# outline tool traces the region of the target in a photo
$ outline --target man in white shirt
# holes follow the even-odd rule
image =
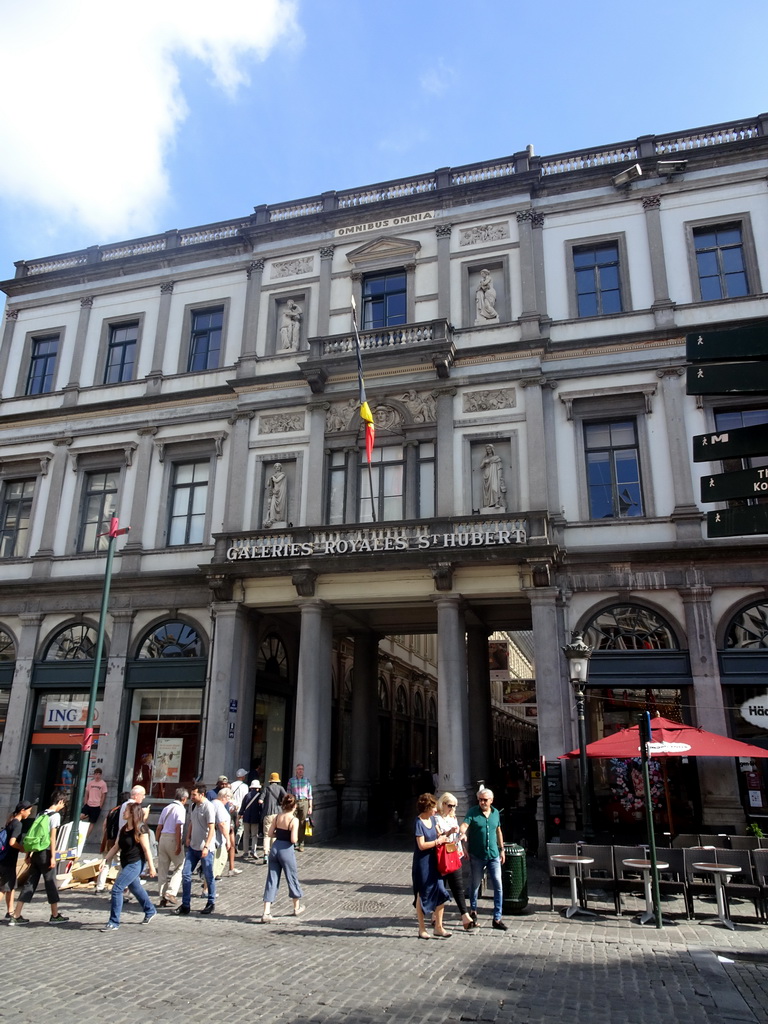
[[[160,900],[158,906],[167,907],[176,903],[181,880],[181,873],[184,860],[183,833],[186,820],[186,811],[185,806],[189,797],[188,791],[184,788],[178,788],[175,794],[175,799],[162,810],[156,831],[158,845],[157,868]]]

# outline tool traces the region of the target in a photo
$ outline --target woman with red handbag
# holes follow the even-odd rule
[[[452,793],[446,792],[439,797],[437,804],[437,814],[435,818],[438,834],[447,838],[448,842],[438,851],[438,867],[456,903],[460,913],[464,930],[468,931],[478,926],[476,921],[471,917],[466,905],[462,872],[462,862],[464,855],[460,826],[456,816],[457,799]]]
[[[427,939],[431,938],[426,926],[425,915],[434,915],[434,936],[438,938],[447,938],[452,934],[443,928],[443,916],[444,904],[450,898],[438,871],[436,850],[447,843],[447,838],[438,835],[433,815],[436,803],[433,793],[424,793],[418,799],[418,816],[415,822],[415,843],[412,867],[412,875],[414,898],[420,939]]]

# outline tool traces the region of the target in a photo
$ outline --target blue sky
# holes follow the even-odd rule
[[[1,57],[0,280],[14,276],[13,262],[162,231],[244,216],[260,203],[273,203],[508,155],[531,143],[543,155],[753,116],[767,109],[765,64],[760,47],[768,29],[768,5],[762,0],[646,2],[638,5],[557,0],[538,5],[512,0],[388,0],[217,0],[135,0],[128,6],[96,0],[0,0]]]

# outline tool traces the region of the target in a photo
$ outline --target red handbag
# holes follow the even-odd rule
[[[461,865],[461,857],[456,843],[449,842],[436,847],[438,870],[441,875],[446,875],[459,869]]]

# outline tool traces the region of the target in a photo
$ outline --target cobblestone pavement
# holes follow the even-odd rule
[[[63,891],[60,911],[70,916],[68,924],[49,926],[47,906],[39,894],[28,907],[29,925],[0,929],[3,971],[0,983],[0,1020],[23,1024],[70,1019],[82,1024],[151,1021],[155,1024],[234,1021],[321,1024],[349,1024],[463,1021],[505,1024],[615,1024],[768,1022],[768,927],[757,924],[751,903],[734,908],[738,927],[732,934],[706,915],[689,924],[681,915],[682,904],[664,904],[675,923],[661,930],[635,924],[627,912],[617,919],[609,902],[596,904],[600,917],[563,919],[564,893],[557,892],[555,913],[550,911],[546,878],[537,862],[530,861],[530,905],[525,916],[507,917],[507,933],[491,929],[491,900],[481,899],[481,929],[464,934],[451,905],[445,922],[454,929],[450,940],[418,941],[411,901],[409,840],[399,837],[375,842],[316,846],[297,856],[307,911],[295,919],[283,881],[270,926],[259,923],[265,867],[246,863],[242,875],[222,880],[215,915],[200,917],[203,900],[195,897],[191,916],[178,919],[165,909],[145,928],[135,902],[125,907],[121,929],[107,934],[98,931],[107,919],[108,897],[86,889]],[[639,902],[628,899],[629,910],[639,909]]]

